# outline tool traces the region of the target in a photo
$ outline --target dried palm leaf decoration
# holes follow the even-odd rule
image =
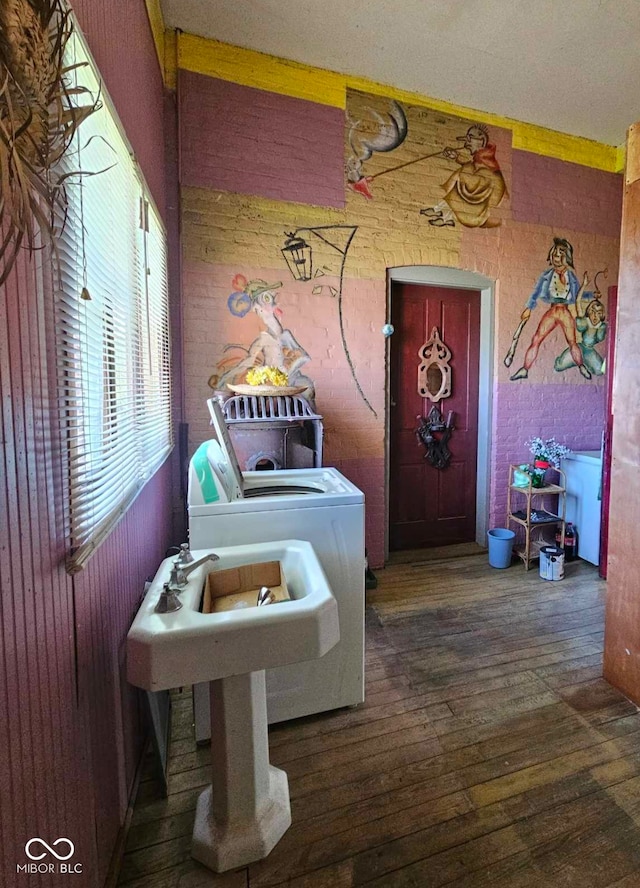
[[[98,102],[85,87],[73,85],[70,75],[78,65],[64,65],[64,51],[73,29],[70,13],[63,0],[0,0],[0,285],[7,279],[22,244],[31,252],[36,248],[39,232],[51,238],[64,221],[66,204],[65,181],[70,175],[56,174],[55,166],[68,148],[79,125],[96,109]]]

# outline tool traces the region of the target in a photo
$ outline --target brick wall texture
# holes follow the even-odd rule
[[[210,435],[205,401],[211,394],[210,377],[219,378],[265,330],[255,310],[238,317],[229,310],[228,298],[238,287],[237,275],[274,284],[281,324],[310,356],[302,371],[315,382],[317,407],[325,421],[325,464],[334,464],[365,491],[367,504],[367,544],[372,566],[383,563],[388,500],[385,490],[387,358],[381,328],[387,318],[387,271],[400,266],[438,266],[480,273],[495,282],[491,343],[492,426],[489,525],[505,522],[507,464],[527,459],[524,441],[533,435],[552,436],[576,449],[599,448],[604,402],[604,377],[583,378],[576,367],[558,373],[553,362],[568,345],[559,327],[546,338],[526,380],[510,381],[546,308],[538,305],[524,329],[510,369],[503,362],[524,306],[540,274],[547,268],[547,256],[553,237],[564,237],[573,244],[576,275],[589,274],[591,290],[596,271],[608,270],[598,281],[606,305],[606,288],[616,282],[622,185],[620,176],[512,149],[510,131],[491,127],[489,136],[506,183],[506,194],[489,216],[493,227],[432,226],[420,209],[436,205],[444,196],[444,184],[460,165],[440,153],[447,146],[459,148],[472,122],[423,108],[404,106],[408,129],[406,140],[392,152],[375,152],[362,163],[373,199],[346,187],[345,166],[355,147],[380,134],[382,124],[389,124],[390,102],[383,97],[349,92],[345,111],[180,71],[179,119],[181,154],[185,390],[191,449]],[[313,249],[314,277],[303,283],[292,278],[281,252],[287,233],[298,229]]]
[[[340,109],[246,87],[182,70],[179,77],[179,94],[184,116],[197,123],[181,130],[182,184],[321,205],[339,207],[345,206],[342,169],[331,161],[343,148],[344,115]]]

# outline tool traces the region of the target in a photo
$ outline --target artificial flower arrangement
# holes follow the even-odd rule
[[[246,382],[250,385],[263,385],[284,386],[288,386],[288,376],[286,372],[279,368],[274,366],[260,366],[249,369],[246,374]]]
[[[570,448],[558,443],[554,437],[549,438],[545,440],[539,437],[533,437],[525,443],[534,457],[534,465],[537,463],[547,463],[537,467],[542,468],[547,468],[551,466],[558,469],[560,465],[560,460],[572,452]]]
[[[545,483],[545,472],[551,466],[558,469],[560,465],[560,460],[571,452],[570,448],[560,444],[553,437],[544,440],[539,437],[532,437],[526,444],[534,458],[534,467],[524,464],[519,466],[514,470],[513,481],[515,487],[528,487],[530,482],[532,487],[543,487]]]

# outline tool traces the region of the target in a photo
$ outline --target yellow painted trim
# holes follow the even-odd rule
[[[178,37],[178,66],[184,69],[244,85],[340,108],[345,108],[346,93],[344,76],[317,68],[312,68],[299,63],[188,34],[180,33]]]
[[[165,25],[161,7],[160,0],[145,0],[147,13],[161,70],[164,78],[165,64]]]
[[[617,172],[617,151],[616,147],[572,135],[517,121],[512,121],[513,147],[566,161],[575,163],[609,172]]]
[[[524,150],[610,172],[619,172],[619,148],[532,124],[399,89],[364,78],[340,74],[189,34],[179,33],[178,38],[178,67],[195,72],[248,86],[341,108],[346,108],[346,89],[352,89],[384,96],[409,104],[426,107],[447,114],[512,130],[514,148]]]
[[[616,172],[624,173],[625,168],[626,164],[626,153],[627,147],[625,142],[618,146],[616,150]]]
[[[346,76],[347,88],[384,96],[408,104],[427,107],[445,114],[456,116],[511,130],[514,148],[531,152],[612,172],[616,171],[616,159],[617,149],[613,146],[552,130],[547,128],[491,113],[424,96],[420,94],[390,87],[367,79]]]

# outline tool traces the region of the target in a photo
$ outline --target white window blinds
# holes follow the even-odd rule
[[[62,173],[82,171],[67,180],[68,212],[54,258],[57,356],[62,428],[68,456],[69,504],[68,531],[71,543],[70,570],[80,569],[170,451],[172,445],[169,323],[166,236],[112,106],[99,83],[97,72],[80,36],[76,32],[68,43],[69,63],[79,65],[72,74],[96,96],[100,95],[101,107],[82,123],[62,163]]]

